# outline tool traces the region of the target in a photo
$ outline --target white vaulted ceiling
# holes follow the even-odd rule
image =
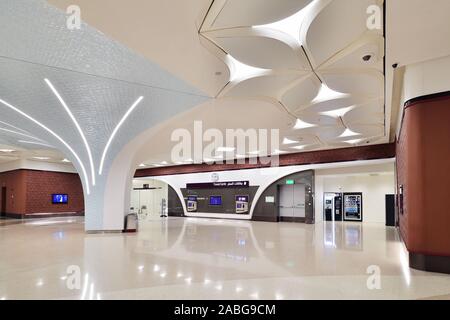
[[[382,30],[370,31],[366,25],[368,5],[376,4],[382,7],[382,1],[374,0],[157,0],[31,0],[26,4],[13,0],[3,0],[2,4],[0,36],[2,43],[0,50],[0,98],[20,107],[58,132],[64,132],[67,142],[80,148],[80,159],[88,165],[89,159],[78,130],[44,81],[47,77],[60,93],[78,121],[91,146],[96,169],[102,156],[101,152],[115,126],[132,103],[140,96],[146,97],[127,122],[131,127],[117,135],[117,142],[122,145],[143,128],[157,123],[159,118],[168,121],[163,129],[155,134],[155,141],[166,141],[152,147],[152,154],[146,163],[159,163],[170,160],[171,149],[170,132],[179,127],[191,129],[194,120],[204,120],[204,128],[280,128],[280,148],[288,153],[386,142],[383,60],[384,56],[384,37]],[[72,4],[79,4],[84,25],[81,31],[68,31],[65,27],[65,9]],[[37,138],[61,150],[61,146],[40,129],[31,127],[13,113],[7,113],[8,121],[30,131]],[[18,136],[0,131],[0,144],[17,148],[26,148],[17,143]],[[172,107],[156,109],[150,107],[161,102]],[[369,62],[362,61],[364,55],[372,55]],[[183,111],[183,117],[170,118]],[[296,143],[282,144],[283,140]],[[194,104],[200,106],[189,111]],[[166,71],[183,80],[178,80]]]
[[[368,143],[387,142],[384,121],[384,40],[382,28],[372,31],[367,28],[368,15],[367,8],[372,5],[382,6],[382,1],[372,0],[359,0],[269,1],[248,1],[214,0],[200,28],[200,35],[208,40],[203,43],[229,66],[231,79],[217,94],[217,98],[260,98],[280,106],[293,118],[311,125],[301,129],[291,131],[289,135],[292,140],[303,135],[313,136],[316,149],[345,145],[345,141]],[[370,54],[369,62],[362,58]],[[349,132],[357,133],[349,137]]]

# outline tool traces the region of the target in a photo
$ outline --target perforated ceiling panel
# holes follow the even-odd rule
[[[69,30],[66,26],[66,17],[64,13],[38,0],[30,1],[2,0],[0,4],[0,117],[3,122],[13,124],[19,131],[24,130],[34,137],[61,150],[77,169],[83,182],[89,214],[87,224],[92,228],[102,228],[102,214],[103,192],[111,162],[127,143],[141,132],[205,101],[207,97],[151,62],[146,60],[83,23],[81,30]],[[11,139],[19,139],[16,134],[8,134],[4,141],[13,144]]]

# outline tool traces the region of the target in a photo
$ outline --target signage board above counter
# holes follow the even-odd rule
[[[189,189],[200,189],[221,188],[248,188],[249,186],[249,181],[230,181],[226,182],[218,182],[198,183],[190,183],[186,184],[186,188]]]

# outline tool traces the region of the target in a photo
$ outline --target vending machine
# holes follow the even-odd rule
[[[197,210],[197,196],[188,196],[187,199],[187,211],[190,212],[196,212]]]
[[[243,195],[239,195],[235,197],[235,203],[236,213],[239,214],[245,214],[249,212],[249,205],[248,207],[249,201],[249,196],[247,195],[241,196]]]
[[[344,209],[343,207],[344,219],[346,221],[352,221],[361,222],[363,221],[362,200],[362,193],[344,193],[343,197],[343,201]]]

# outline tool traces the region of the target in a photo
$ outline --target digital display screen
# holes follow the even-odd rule
[[[188,196],[187,200],[190,201],[197,201],[197,196]]]
[[[239,202],[248,202],[248,196],[236,196],[236,201]]]
[[[209,199],[209,205],[214,206],[218,206],[222,205],[222,197],[220,196],[210,196]]]
[[[66,194],[53,194],[52,197],[52,203],[55,204],[67,204],[68,202],[68,195]]]

